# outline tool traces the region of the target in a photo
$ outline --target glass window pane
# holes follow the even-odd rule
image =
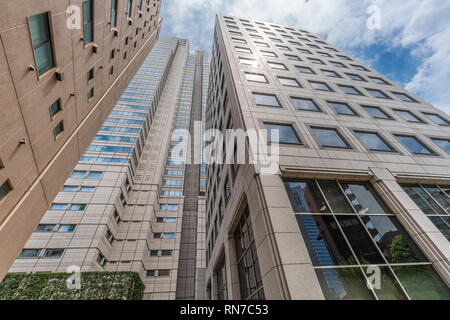
[[[267,131],[268,138],[269,142],[290,143],[295,144],[299,144],[301,143],[298,138],[294,130],[291,125],[274,124],[264,123],[264,127]],[[274,141],[273,139],[273,135],[276,130],[278,131],[278,141]]]
[[[389,97],[381,91],[380,90],[372,89],[366,89],[369,93],[375,97],[380,98],[389,99]]]
[[[398,282],[394,277],[392,273],[388,267],[380,266],[382,267],[375,267],[380,269],[380,287],[378,288],[372,286],[377,296],[380,300],[406,300],[407,298],[400,286]],[[364,272],[369,276],[369,275],[373,274],[373,270],[368,270],[368,267],[363,267]]]
[[[73,232],[75,229],[75,225],[60,225],[59,229],[58,227],[58,232]]]
[[[36,232],[53,232],[56,226],[55,224],[39,224],[35,231]]]
[[[361,224],[357,216],[345,215],[337,215],[336,218],[350,244],[358,258],[361,264],[372,264],[385,263],[384,261],[376,249],[376,248]]]
[[[292,100],[297,110],[303,110],[320,111],[315,102],[311,99],[293,98],[292,99]]]
[[[45,43],[36,48],[35,49],[35,55],[37,65],[38,73],[40,75],[41,75],[50,69],[54,66],[53,60],[52,45],[50,41],[49,41]]]
[[[337,114],[352,115],[356,115],[356,113],[345,103],[332,102],[328,102],[328,103],[334,110]]]
[[[397,135],[396,137],[413,153],[420,154],[434,154],[434,152],[433,152],[426,147],[414,137],[412,136],[401,136]]]
[[[406,121],[411,122],[423,122],[419,119],[414,115],[410,112],[408,111],[398,110],[394,110],[396,113]]]
[[[393,266],[392,268],[394,272],[412,300],[450,300],[450,291],[448,287],[436,272],[431,265],[418,265],[414,266]]]
[[[450,217],[446,216],[439,217],[435,216],[429,216],[429,217],[432,222],[445,237],[450,241]]]
[[[351,265],[356,264],[356,260],[352,254],[340,231],[334,218],[330,215],[300,215],[295,215],[309,253],[312,262],[314,266]]]
[[[441,214],[445,215],[445,213],[419,186],[402,186],[405,191],[422,211],[426,214]]]
[[[378,135],[377,133],[363,132],[355,132],[355,134],[359,137],[366,147],[367,149],[377,151],[394,151],[391,147],[386,144]]]
[[[245,74],[247,81],[261,82],[266,83],[267,83],[267,79],[266,78],[263,74],[259,74],[246,72]]]
[[[444,210],[447,214],[450,214],[450,198],[442,191],[438,188],[434,186],[423,186],[424,188],[431,196]]]
[[[449,126],[450,124],[447,120],[440,116],[436,114],[425,113],[425,115],[435,123],[439,125],[445,126]]]
[[[320,193],[317,187],[315,182],[311,181],[307,182],[285,182],[285,186],[293,208],[294,212],[315,213],[325,213],[329,212],[325,202]]]
[[[346,143],[340,136],[337,132],[336,129],[316,128],[312,128],[313,133],[314,133],[322,147],[330,147],[349,148],[349,147]]]
[[[338,185],[335,181],[318,181],[319,184],[326,199],[331,207],[331,210],[335,213],[354,213],[354,211],[347,201],[344,195]]]
[[[254,98],[256,103],[256,105],[267,106],[280,107],[280,105],[278,99],[273,95],[263,94],[253,93]]]
[[[412,98],[407,95],[403,93],[392,92],[396,97],[403,101],[408,102],[414,102],[416,101],[412,99]]]
[[[425,262],[427,261],[417,246],[400,224],[395,217],[389,216],[363,216],[361,218],[367,229],[385,257],[390,263],[402,263]]]
[[[324,83],[320,82],[318,82],[310,81],[311,86],[315,89],[318,90],[328,91],[332,91],[328,85]]]
[[[373,300],[374,298],[371,293],[371,291],[367,288],[367,284],[360,268],[336,268],[332,269],[317,269],[315,270],[326,300]]]
[[[341,185],[345,193],[351,202],[356,211],[360,214],[374,213],[387,214],[391,213],[381,200],[378,200],[375,194],[371,190],[367,184],[352,184],[342,183]]]
[[[288,78],[284,78],[280,77],[278,78],[281,84],[287,86],[300,87],[300,85],[296,79]]]
[[[33,258],[38,257],[41,252],[42,249],[23,249],[19,256],[21,258]]]
[[[38,72],[39,76],[54,66],[53,52],[51,40],[50,35],[50,29],[49,25],[48,12],[36,15],[29,17],[29,24],[30,30],[33,46],[37,67]]]
[[[448,139],[431,138],[433,141],[435,143],[441,147],[443,149],[449,153],[450,153],[450,140]]]

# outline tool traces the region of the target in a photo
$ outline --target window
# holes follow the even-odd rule
[[[374,82],[378,84],[385,84],[387,85],[390,84],[383,79],[378,77],[369,76],[370,79]]]
[[[50,13],[46,12],[41,14],[35,15],[28,18],[29,25],[33,48],[38,73],[39,77],[41,75],[55,66],[53,52],[53,48],[50,31],[49,18],[49,14]]]
[[[392,92],[397,98],[405,102],[418,102],[406,94],[397,92]]]
[[[163,235],[163,239],[174,239],[174,233],[164,233]]]
[[[117,1],[119,0],[112,0],[111,3],[111,7],[110,24],[111,28],[112,28],[116,27],[117,13]]]
[[[443,126],[450,126],[450,122],[448,121],[444,118],[437,114],[429,113],[424,113],[428,118],[438,125]]]
[[[73,232],[75,229],[76,225],[66,225],[62,224],[64,225],[60,225],[57,232]]]
[[[362,95],[362,93],[355,88],[355,87],[343,85],[338,85],[339,87],[344,93],[354,95]]]
[[[39,224],[35,231],[36,232],[53,232],[55,230],[56,226],[55,224]]]
[[[277,57],[277,55],[273,52],[272,52],[261,50],[262,55],[265,56],[273,57]]]
[[[332,107],[337,114],[350,115],[356,116],[357,114],[347,105],[349,104],[338,102],[327,102],[330,107]]]
[[[450,186],[426,185],[416,184],[418,185],[402,185],[402,187],[408,195],[431,221],[444,236],[450,241],[450,192]]]
[[[247,80],[248,81],[257,82],[268,83],[266,78],[265,75],[261,74],[246,72],[245,71],[245,76]]]
[[[356,74],[346,73],[347,76],[353,80],[358,81],[367,81],[365,80],[360,76]]]
[[[23,249],[19,255],[19,258],[37,258],[41,254],[42,250],[43,249]]]
[[[263,42],[255,41],[255,43],[257,46],[264,47],[269,47],[269,45],[268,44]]]
[[[297,110],[301,110],[318,111],[320,112],[321,111],[317,106],[315,102],[311,99],[303,98],[293,98],[295,97],[291,98]]]
[[[239,221],[234,234],[239,282],[241,299],[244,300],[264,300],[264,292],[256,247],[248,207],[246,207],[242,216]]]
[[[396,114],[397,114],[403,119],[406,121],[411,122],[419,123],[423,123],[424,122],[412,113],[412,112],[404,110],[394,110]]]
[[[390,147],[384,139],[377,133],[372,132],[354,131],[355,133],[358,137],[364,144],[366,148],[372,151],[396,151],[391,147]]]
[[[401,142],[414,154],[418,154],[435,155],[435,154],[436,153],[426,146],[415,137],[414,136],[400,135],[396,135],[397,139]]]
[[[320,145],[325,148],[327,147],[342,148],[351,148],[336,129],[334,128],[327,128],[311,127],[312,132],[313,132],[317,139]]]
[[[375,89],[366,89],[371,95],[377,98],[388,99],[390,99],[386,94],[379,90]]]
[[[271,62],[268,62],[268,64],[270,67],[274,69],[287,70],[287,68],[284,64]]]
[[[154,272],[157,270],[147,270],[146,273],[146,277],[153,277],[157,274]]]
[[[318,64],[324,64],[320,59],[312,58],[308,58],[308,59],[311,63]]]
[[[301,60],[298,56],[292,55],[287,55],[286,53],[285,57],[286,56],[288,60],[297,61],[301,61]]]
[[[81,187],[80,190],[80,192],[93,192],[95,191],[95,187]]]
[[[373,118],[384,119],[392,119],[392,117],[390,116],[380,108],[378,107],[366,106],[362,106]]]
[[[93,25],[92,20],[93,4],[92,0],[88,0],[83,2],[83,20],[84,40],[84,44],[86,45],[92,42],[93,40]]]
[[[128,2],[127,1],[127,6],[126,17],[129,18],[131,17],[132,5],[133,0],[127,0]]]
[[[114,66],[111,66],[109,70],[109,74],[112,75],[114,72]]]
[[[104,266],[106,262],[106,258],[104,256],[100,251],[99,253],[96,260],[99,265],[103,267]]]
[[[61,122],[59,122],[57,126],[54,128],[54,132],[55,138],[64,131],[64,125],[62,120]]]
[[[431,138],[432,141],[443,149],[448,153],[450,153],[450,139],[438,138]]]
[[[347,67],[343,64],[339,62],[331,61],[332,62],[330,63],[336,67],[345,68]]]
[[[301,87],[297,80],[293,78],[278,77],[279,80],[282,85],[286,86],[297,87]]]
[[[102,177],[103,173],[104,172],[97,172],[93,171],[91,172],[90,172],[87,178],[96,179],[98,179]]]
[[[88,82],[94,78],[94,68],[93,68],[89,70],[87,74],[87,80]]]
[[[255,67],[258,66],[258,62],[256,60],[243,58],[240,57],[239,60],[241,64],[253,66]]]
[[[57,258],[61,257],[64,251],[64,249],[46,249],[44,253],[43,257],[48,258]]]
[[[225,257],[223,257],[218,265],[215,270],[215,275],[217,286],[217,300],[227,300],[228,298],[227,281],[226,270]]]
[[[94,88],[92,88],[88,91],[87,96],[87,97],[89,101],[92,97],[93,99],[94,93]]]
[[[87,172],[85,171],[73,171],[71,177],[74,178],[84,178],[86,176]]]
[[[362,71],[368,71],[367,69],[359,65],[350,65],[357,70]]]
[[[70,211],[84,211],[86,207],[86,204],[71,204],[70,207]]]
[[[63,186],[62,191],[67,192],[74,192],[78,191],[78,186]]]
[[[307,67],[300,66],[296,66],[296,68],[299,72],[303,73],[314,74],[314,72],[311,68]]]
[[[115,55],[115,49],[112,49],[110,52],[110,60],[114,59]]]
[[[281,106],[276,96],[274,95],[267,94],[253,93],[253,96],[255,100],[256,105],[259,106],[282,107]]]
[[[265,123],[264,123],[264,127],[267,131],[268,141],[269,144],[273,142],[279,143],[294,144],[302,144],[292,125],[288,124]],[[278,139],[274,138],[278,136]],[[277,135],[274,137],[273,134]]]
[[[396,218],[367,183],[358,183],[321,180],[285,181],[285,186],[314,268],[326,299],[336,300],[365,299],[409,299],[446,299],[450,298],[448,289],[412,239]],[[369,290],[364,276],[370,264],[378,266],[382,280],[381,288]]]
[[[331,77],[337,78],[341,78],[341,76],[334,71],[328,70],[322,70],[322,71],[326,76]]]
[[[52,119],[57,113],[61,111],[61,108],[60,99],[57,99],[50,107],[50,113]]]
[[[232,38],[233,43],[234,42],[246,44],[247,42],[243,39],[236,38]]]
[[[309,81],[313,89],[323,91],[332,91],[332,90],[326,83],[314,81]]]
[[[158,276],[161,277],[166,277],[170,276],[170,269],[159,269],[158,272]]]
[[[246,53],[252,54],[251,53],[253,52],[250,49],[241,47],[235,47],[235,49],[237,52]]]

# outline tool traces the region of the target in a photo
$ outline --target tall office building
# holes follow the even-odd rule
[[[145,284],[144,299],[192,299],[205,297],[204,271],[206,266],[204,229],[206,167],[203,163],[192,164],[186,157],[191,156],[201,159],[202,148],[191,149],[190,145],[179,143],[198,125],[204,122],[209,74],[209,55],[202,51],[190,56],[188,40],[161,37],[120,97],[69,177],[9,271],[14,272],[65,272],[69,266],[79,266],[81,271],[137,271]]]
[[[448,115],[405,90],[374,70],[306,30],[218,15],[215,26],[206,128],[224,131],[230,129],[267,129],[270,135],[256,143],[249,138],[245,141],[250,155],[258,154],[260,148],[277,146],[274,128],[279,134],[279,161],[276,172],[268,174],[263,165],[231,163],[209,165],[207,172],[206,230],[207,252],[207,298],[216,299],[449,299],[450,269],[449,263],[450,209],[450,123]],[[225,150],[230,153],[234,150],[227,144]]]
[[[0,104],[0,125],[2,132],[0,147],[0,280],[4,276],[47,209],[128,83],[148,54],[158,38],[162,19],[159,15],[161,0],[59,1],[42,0],[38,1],[3,1],[0,13],[0,90],[2,97]]]

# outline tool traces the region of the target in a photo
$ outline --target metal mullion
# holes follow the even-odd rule
[[[428,201],[418,192],[414,189],[414,192],[423,200],[425,204],[428,204]],[[439,213],[437,213],[433,207],[429,206],[433,212],[435,212],[436,215],[439,215]],[[411,186],[412,188],[416,188],[415,186]],[[416,185],[418,186],[423,189],[420,185]],[[422,208],[421,210],[423,211]],[[434,199],[433,200],[434,202]]]
[[[419,185],[425,193],[429,195],[432,200],[442,209],[444,213],[448,213],[447,212],[437,200],[435,200],[435,199],[420,183]]]
[[[436,185],[436,186],[446,197],[450,199],[450,195],[448,194],[447,193],[447,192],[438,185]]]

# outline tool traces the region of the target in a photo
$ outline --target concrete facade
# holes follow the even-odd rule
[[[3,1],[0,16],[0,89],[3,98],[0,104],[0,126],[3,131],[3,138],[0,144],[0,185],[4,187],[0,201],[0,250],[2,257],[0,264],[0,279],[4,276],[47,209],[117,100],[148,54],[158,38],[162,20],[159,16],[161,0],[132,1],[128,15],[127,0],[118,0],[115,15],[111,9],[112,1],[92,1],[92,16],[91,20],[92,42],[84,38],[84,22],[83,6],[86,1],[46,1]],[[33,40],[31,36],[30,17],[43,13],[48,20],[49,38],[53,60],[52,66],[43,73],[39,72],[33,48]],[[66,24],[75,17],[76,7],[78,10],[81,28],[69,29]],[[59,109],[55,114],[51,113],[50,106],[59,101]],[[110,20],[114,15],[116,23],[113,27]]]
[[[290,141],[281,141],[278,174],[262,175],[259,167],[251,164],[216,164],[208,166],[206,216],[207,266],[206,275],[208,299],[422,299],[426,298],[449,299],[450,270],[449,219],[450,152],[449,148],[450,124],[448,115],[412,94],[334,46],[307,31],[234,17],[217,15],[212,58],[207,129],[264,129],[265,124],[289,126]],[[418,255],[420,259],[395,259],[392,239],[394,235]],[[382,280],[381,290],[366,288],[365,283],[369,279],[368,264],[381,268]],[[335,261],[333,254],[338,246],[338,237],[348,252],[349,260]],[[411,268],[420,268],[426,277],[414,284]],[[360,285],[350,285],[345,272],[353,273]],[[356,195],[349,190],[362,187],[372,194]],[[383,222],[383,227],[375,227],[370,212]],[[364,135],[357,133],[366,133],[380,144],[373,147]],[[377,107],[380,112],[376,118],[366,107]],[[334,138],[330,141],[319,135],[332,132]],[[316,201],[325,201],[318,208],[310,209]],[[424,194],[420,199],[408,187]],[[348,210],[336,206],[341,197],[342,203]],[[428,206],[437,206],[435,211],[427,213]],[[249,236],[242,232],[243,228],[251,228]],[[419,145],[404,137],[414,137]],[[322,83],[317,91],[315,82]],[[371,205],[361,205],[371,199]],[[429,194],[434,191],[439,193],[433,197]],[[378,210],[372,211],[376,201]],[[414,285],[426,287],[419,290]]]

